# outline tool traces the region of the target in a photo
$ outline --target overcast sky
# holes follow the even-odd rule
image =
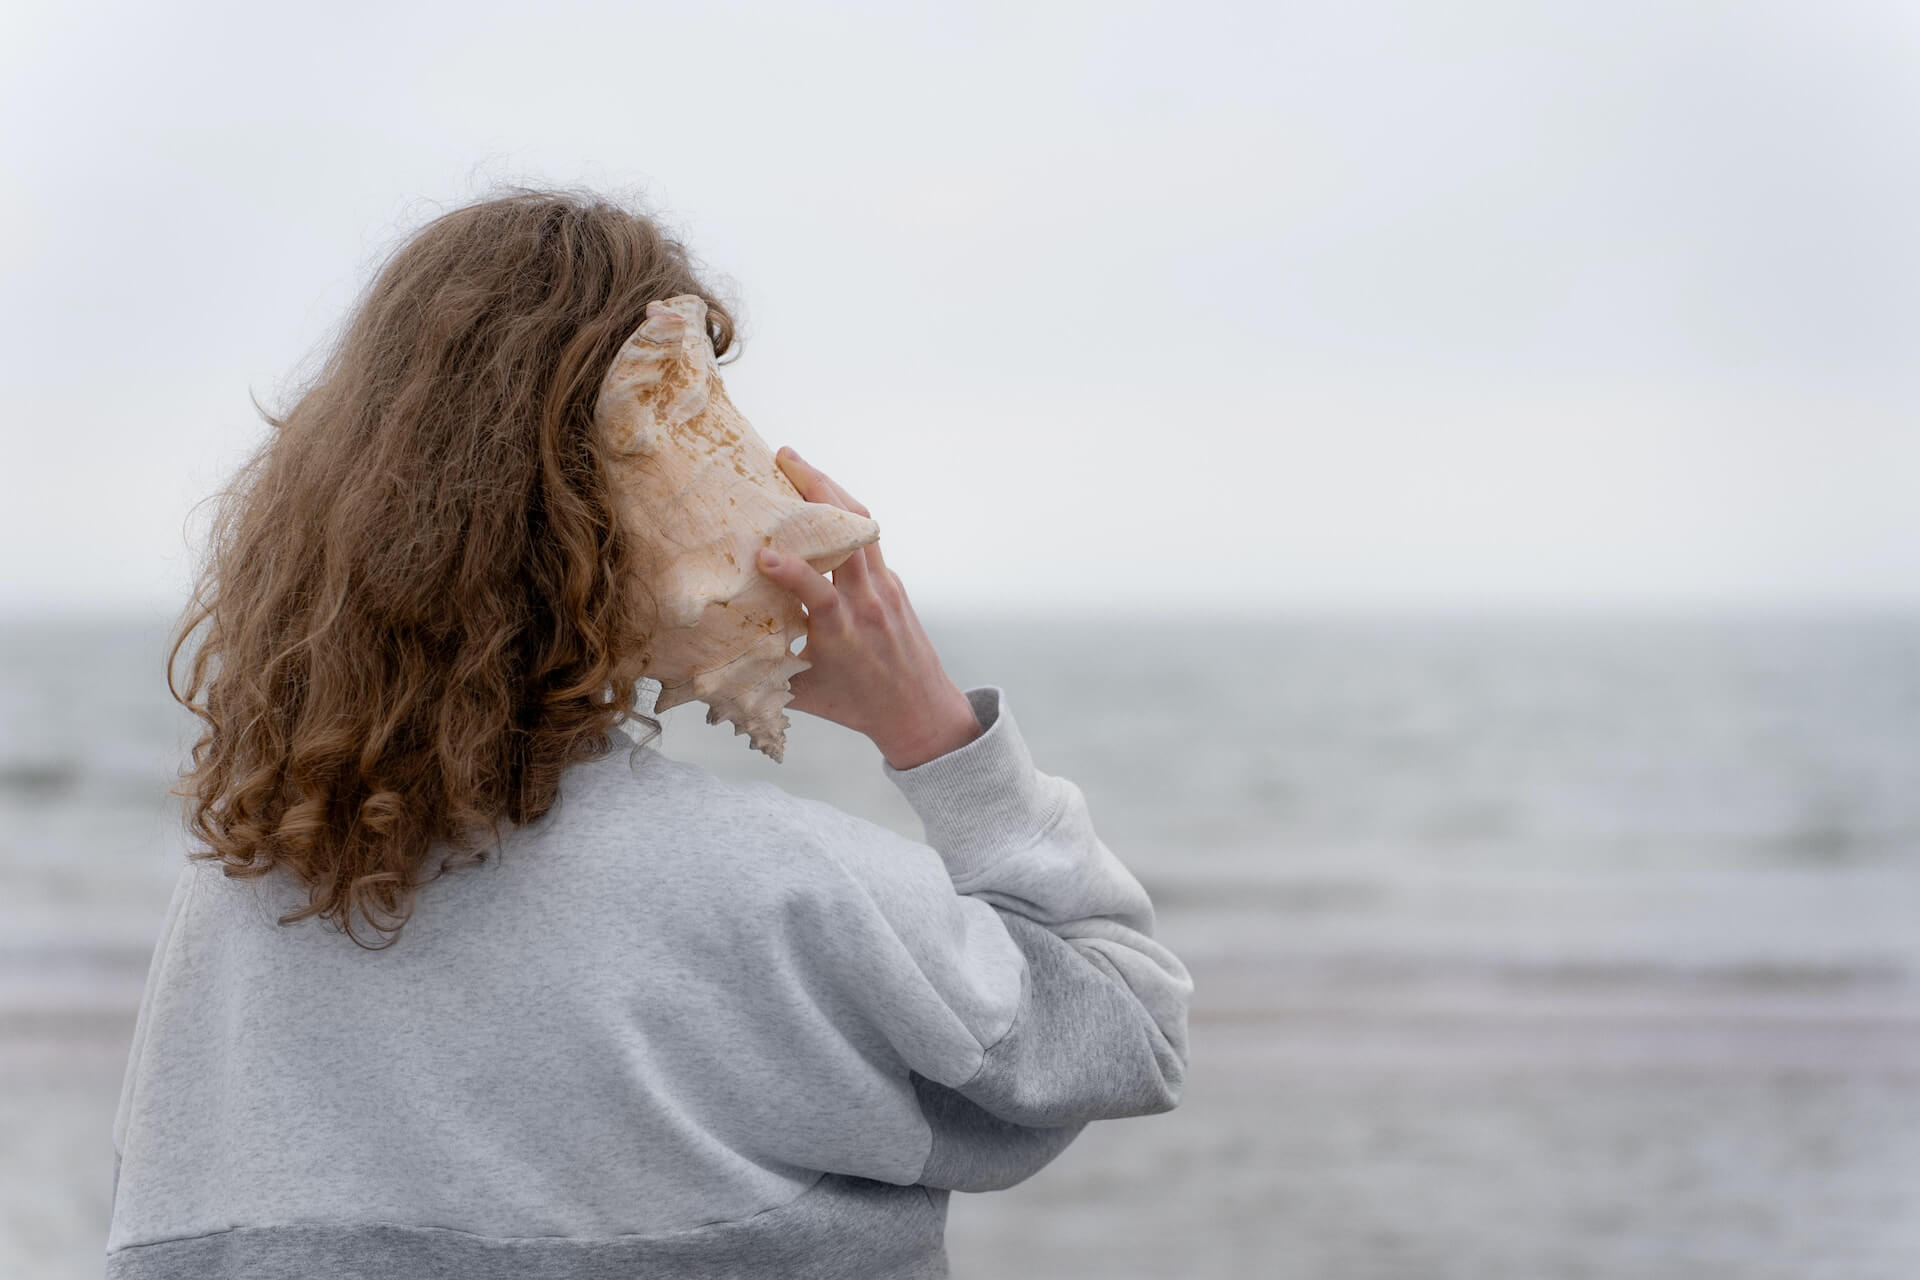
[[[683,233],[744,316],[745,350],[727,375],[732,396],[772,444],[792,443],[875,509],[893,561],[927,612],[1037,604],[1153,611],[1571,604],[1920,605],[1920,7],[1839,3],[742,5],[104,5],[13,1],[0,17],[0,115],[5,165],[0,614],[181,603],[204,498],[263,435],[248,393],[277,404],[386,252],[413,227],[503,181],[596,186],[641,197]]]

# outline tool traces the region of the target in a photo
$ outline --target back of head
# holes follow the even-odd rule
[[[552,806],[566,765],[607,748],[611,727],[634,709],[634,677],[650,627],[650,602],[633,598],[629,552],[617,526],[592,410],[601,378],[651,301],[693,292],[706,300],[714,349],[724,354],[734,341],[731,315],[697,278],[684,248],[647,217],[597,197],[521,190],[444,214],[414,235],[385,262],[314,379],[222,497],[206,562],[168,663],[170,686],[204,724],[182,784],[190,829],[232,877],[284,867],[309,886],[309,905],[284,922],[320,914],[354,934],[355,911],[396,938],[437,841],[458,851],[440,870],[475,859],[487,835],[537,819]],[[199,633],[183,682],[173,682],[183,648]]]

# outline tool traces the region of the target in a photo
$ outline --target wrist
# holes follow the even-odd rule
[[[978,738],[985,731],[966,696],[955,687],[936,712],[919,718],[900,732],[883,739],[875,735],[874,740],[889,767],[902,771],[919,766],[968,744]]]

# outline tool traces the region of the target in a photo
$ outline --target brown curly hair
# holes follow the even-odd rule
[[[283,416],[261,411],[274,431],[220,496],[206,559],[166,660],[169,689],[204,723],[179,786],[197,859],[222,861],[227,877],[256,877],[283,866],[308,887],[308,906],[280,918],[283,925],[314,915],[334,920],[357,942],[355,911],[395,942],[424,880],[486,858],[482,837],[534,821],[551,809],[567,765],[610,748],[616,722],[635,717],[635,682],[653,619],[616,518],[592,413],[599,383],[650,301],[693,292],[705,300],[716,353],[734,346],[734,319],[698,278],[686,249],[650,218],[595,195],[518,190],[444,214],[406,241],[380,268],[317,374]],[[184,646],[204,626],[182,689],[174,677]],[[436,843],[454,851],[422,879]]]

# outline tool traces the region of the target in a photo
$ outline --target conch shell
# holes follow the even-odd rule
[[[763,545],[804,559],[819,573],[831,570],[880,534],[874,521],[835,506],[804,501],[776,463],[772,451],[728,400],[719,376],[703,300],[691,294],[648,303],[645,320],[623,345],[600,387],[595,419],[610,452],[619,518],[639,549],[645,588],[655,606],[654,628],[638,673],[661,683],[656,711],[697,699],[709,704],[708,724],[725,719],[776,762],[783,757],[791,678],[811,665],[790,648],[807,630],[806,616],[795,598],[759,572],[754,557]]]

